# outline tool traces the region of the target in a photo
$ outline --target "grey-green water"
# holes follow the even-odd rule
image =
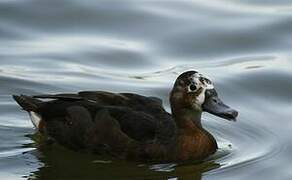
[[[0,179],[123,179],[127,178],[138,179],[164,179],[243,180],[247,179],[264,180],[271,179],[279,180],[292,179],[292,121],[292,100],[292,2],[288,0],[169,0],[82,0],[0,0]],[[16,105],[11,98],[11,94],[32,94],[66,92],[74,92],[80,90],[105,90],[117,92],[133,92],[141,94],[162,97],[165,107],[169,110],[168,94],[174,80],[179,73],[190,69],[194,69],[206,74],[213,80],[222,99],[241,113],[236,123],[229,122],[205,113],[203,119],[204,126],[218,139],[220,150],[217,156],[201,164],[190,163],[182,164],[144,164],[111,160],[92,155],[75,153],[58,146],[40,146],[32,137],[35,132],[27,114]]]

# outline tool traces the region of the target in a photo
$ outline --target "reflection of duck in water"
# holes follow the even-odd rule
[[[174,177],[178,179],[183,179],[201,180],[202,175],[203,173],[220,167],[220,165],[212,161],[205,161],[202,163],[190,162],[177,165],[172,163],[168,164],[159,164],[153,165],[128,162],[116,159],[112,161],[107,157],[84,153],[80,153],[68,150],[57,144],[37,143],[38,147],[37,153],[29,152],[38,158],[43,165],[38,170],[31,173],[28,178],[30,180],[35,180],[39,179],[41,180],[64,179],[144,179],[151,180],[170,179]],[[33,138],[40,138],[36,135],[33,135]]]
[[[201,122],[201,114],[203,110],[223,118],[232,120],[236,118],[238,113],[224,104],[218,97],[211,81],[202,75],[194,71],[189,71],[182,74],[178,77],[170,94],[170,99],[172,115],[166,112],[163,107],[160,99],[152,97],[147,97],[135,94],[125,93],[116,94],[107,92],[80,92],[77,94],[67,94],[28,96],[13,96],[20,106],[29,113],[35,126],[43,133],[54,139],[60,144],[75,150],[108,154],[122,158],[142,160],[171,161],[196,160],[202,159],[214,153],[217,148],[217,144],[213,136],[202,127]],[[47,98],[56,100],[44,101],[38,100]]]

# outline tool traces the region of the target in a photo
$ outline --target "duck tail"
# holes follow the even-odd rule
[[[39,100],[35,98],[29,96],[23,95],[14,95],[12,96],[15,101],[21,106],[23,110],[30,112],[31,111],[36,112],[38,108],[42,102],[42,101]]]

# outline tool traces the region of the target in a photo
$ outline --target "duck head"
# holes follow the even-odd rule
[[[176,80],[173,88],[170,95],[170,101],[173,115],[177,118],[183,114],[189,115],[193,122],[195,120],[200,120],[202,111],[204,111],[225,119],[230,120],[235,120],[239,113],[222,102],[218,96],[213,84],[210,79],[195,71],[188,71],[181,74]]]

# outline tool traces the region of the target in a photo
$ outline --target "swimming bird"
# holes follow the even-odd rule
[[[100,91],[84,91],[74,94],[63,94],[41,95],[30,96],[24,95],[13,95],[14,99],[24,110],[28,112],[33,123],[40,133],[47,137],[49,137],[61,145],[74,150],[100,154],[104,154],[123,159],[166,162],[171,161],[201,160],[216,152],[218,147],[215,138],[202,126],[201,119],[202,112],[205,111],[228,120],[235,120],[238,115],[237,111],[224,104],[219,98],[213,84],[210,79],[196,71],[187,71],[178,76],[170,93],[171,114],[164,109],[162,104],[162,100],[156,97],[148,97],[132,93],[116,93]]]

